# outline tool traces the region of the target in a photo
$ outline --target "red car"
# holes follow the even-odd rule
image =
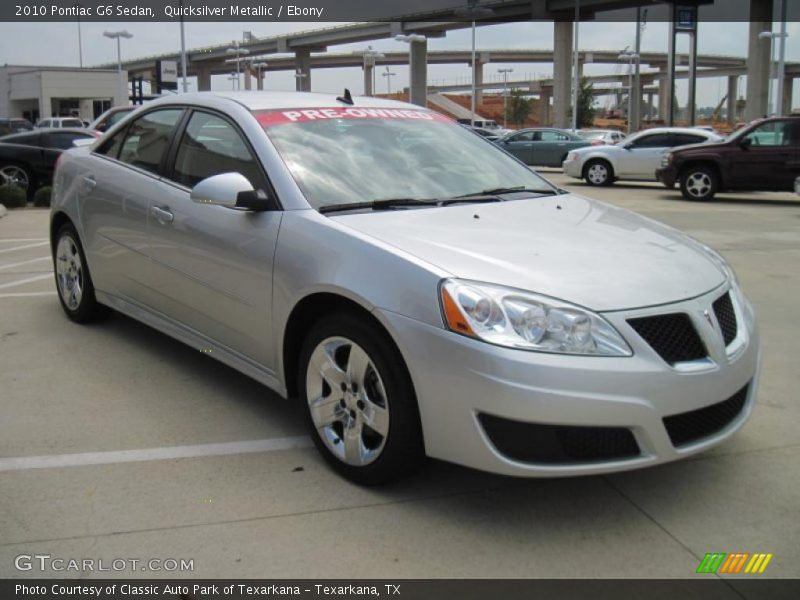
[[[718,191],[793,191],[795,178],[800,174],[800,116],[789,116],[760,119],[733,133],[721,142],[687,146],[675,149],[663,157],[661,167],[656,172],[657,179],[671,189],[677,181],[684,197],[689,200],[711,200]]]

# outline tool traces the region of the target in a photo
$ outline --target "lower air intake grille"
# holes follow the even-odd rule
[[[680,362],[696,360],[704,358],[708,355],[705,347],[693,325],[689,316],[684,313],[667,314],[630,319],[627,321],[647,343],[670,365]]]
[[[678,447],[686,445],[710,436],[723,429],[740,414],[744,406],[747,395],[749,384],[727,400],[696,410],[665,417],[663,421],[669,436],[674,446]]]
[[[632,458],[640,455],[640,449],[630,429],[618,427],[594,427],[547,425],[516,421],[480,413],[479,420],[484,430],[497,450],[509,458],[522,462],[558,464],[564,464]]]
[[[730,344],[736,337],[738,326],[737,320],[730,296],[730,293],[726,293],[714,302],[712,306],[723,335],[723,338],[726,346]]]

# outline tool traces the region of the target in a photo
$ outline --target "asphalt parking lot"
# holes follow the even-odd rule
[[[797,304],[800,296],[800,199],[790,194],[730,194],[707,204],[689,203],[657,184],[620,184],[604,189],[590,188],[553,170],[544,173],[567,188],[631,209],[682,229],[719,250],[733,265],[759,316],[765,356],[757,407],[749,424],[729,442],[703,455],[679,463],[618,475],[554,480],[523,480],[498,477],[434,461],[418,476],[392,487],[364,490],[335,476],[305,439],[300,410],[248,378],[165,336],[118,314],[95,326],[75,326],[62,314],[54,288],[47,239],[48,211],[39,209],[10,211],[0,225],[0,577],[52,577],[53,571],[18,571],[13,564],[18,555],[46,554],[67,559],[194,559],[192,573],[118,572],[101,575],[225,577],[628,577],[691,578],[706,552],[767,552],[775,555],[762,577],[800,578],[800,419]],[[747,575],[730,576],[732,588]],[[60,572],[57,576],[78,577],[80,572]]]

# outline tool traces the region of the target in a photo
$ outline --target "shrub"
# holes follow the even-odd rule
[[[27,195],[25,190],[19,187],[10,185],[0,185],[0,204],[4,205],[8,208],[12,208],[25,207],[27,203]]]
[[[38,189],[35,193],[33,197],[33,202],[34,206],[39,207],[50,207],[51,203],[52,188],[49,186],[45,186]]]

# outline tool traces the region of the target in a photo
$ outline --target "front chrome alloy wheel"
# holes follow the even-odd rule
[[[596,163],[587,168],[587,176],[591,182],[596,185],[602,185],[607,181],[608,177],[608,170],[603,164]]]
[[[337,336],[325,339],[316,346],[309,359],[306,376],[306,391],[310,412],[315,428],[327,447],[338,459],[351,466],[364,466],[376,460],[384,449],[389,431],[389,410],[386,390],[376,367],[365,351],[356,343],[346,338]]]
[[[83,277],[83,268],[80,253],[74,239],[69,235],[62,235],[57,245],[56,258],[57,281],[60,295],[66,306],[71,310],[77,310],[80,305],[84,288]]]
[[[30,183],[27,173],[19,167],[12,165],[8,165],[0,168],[0,186],[18,187],[19,188],[25,190],[29,189]]]
[[[705,196],[710,191],[712,184],[711,179],[708,174],[701,172],[696,172],[690,174],[687,178],[685,186],[687,191],[694,197],[701,198]]]

